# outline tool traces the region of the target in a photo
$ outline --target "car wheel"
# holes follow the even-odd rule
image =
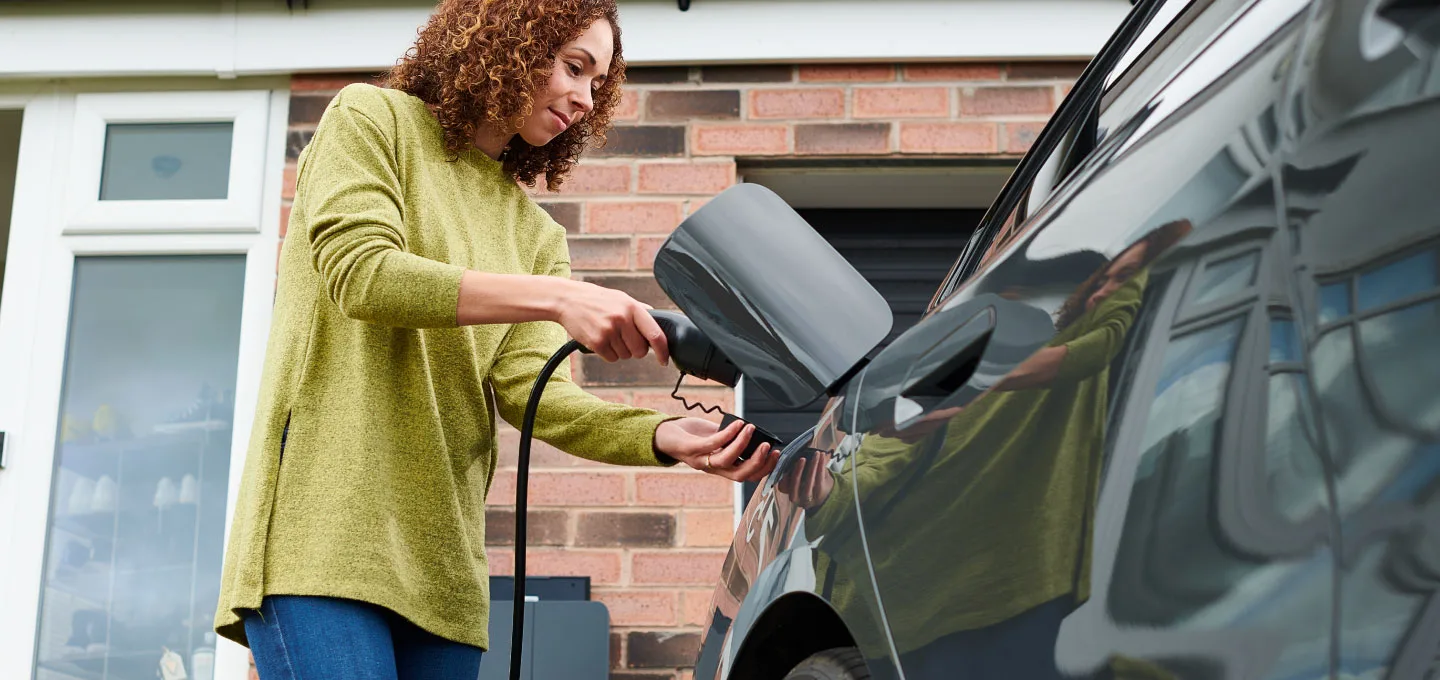
[[[784,680],[868,680],[871,676],[859,650],[852,647],[827,650],[808,657],[786,675]]]

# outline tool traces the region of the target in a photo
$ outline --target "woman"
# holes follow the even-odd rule
[[[537,372],[569,334],[608,361],[643,357],[651,350],[666,364],[665,338],[643,305],[622,293],[570,280],[565,233],[519,186],[543,178],[557,189],[587,144],[600,137],[617,102],[624,69],[614,0],[445,0],[382,88],[353,84],[337,94],[300,159],[290,235],[284,243],[272,330],[257,416],[226,556],[216,630],[251,648],[263,680],[303,677],[473,679],[487,642],[488,590],[483,507],[496,462],[494,411],[518,424]],[[536,436],[575,455],[621,465],[686,465],[734,480],[757,480],[774,468],[770,449],[732,468],[751,431],[604,402],[579,390],[561,369],[550,383],[538,412]]]
[[[962,407],[938,410],[897,431],[892,428],[864,437],[846,474],[831,476],[824,453],[781,481],[777,488],[806,510],[807,538],[824,537],[819,574],[834,565],[852,564],[863,549],[871,565],[893,645],[908,678],[1061,678],[1052,653],[1061,620],[1090,595],[1092,512],[1097,503],[1109,396],[1109,372],[1140,309],[1151,264],[1192,230],[1190,221],[1180,220],[1157,227],[1124,249],[1075,289],[1056,313],[1054,337],[985,393]],[[840,612],[858,617],[869,603],[862,584],[841,572],[831,600]],[[868,542],[859,544],[845,533],[858,495]],[[860,645],[883,649],[879,641],[861,639]]]

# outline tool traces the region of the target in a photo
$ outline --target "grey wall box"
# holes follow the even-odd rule
[[[607,680],[610,671],[609,630],[608,610],[602,603],[590,601],[540,601],[526,603],[524,650],[521,678],[525,680]],[[484,656],[478,680],[508,680],[514,601],[492,600],[489,629],[490,648]]]

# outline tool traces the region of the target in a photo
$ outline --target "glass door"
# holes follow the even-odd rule
[[[283,93],[257,92],[61,95],[51,102],[60,114],[46,121],[69,150],[69,161],[50,166],[50,194],[64,198],[13,227],[27,238],[10,249],[12,266],[20,254],[20,312],[0,328],[0,342],[27,334],[32,361],[15,375],[25,397],[8,468],[0,471],[0,491],[14,490],[10,504],[0,498],[0,525],[14,526],[6,561],[0,564],[0,592],[9,621],[0,625],[0,677],[45,680],[208,680],[246,677],[245,650],[212,634],[227,527],[253,412],[273,290],[283,136]],[[21,151],[20,174],[47,169]]]
[[[234,401],[245,267],[243,255],[183,256],[76,257],[50,506],[36,655],[38,677],[150,680],[167,667],[186,669],[189,678],[213,679],[215,637],[210,631],[218,595],[233,428]]]

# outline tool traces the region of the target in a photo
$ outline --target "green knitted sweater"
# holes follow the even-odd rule
[[[326,109],[312,141],[300,156],[290,232],[282,247],[277,294],[258,406],[226,550],[215,628],[221,635],[246,645],[241,616],[271,594],[345,597],[384,606],[437,636],[486,649],[489,604],[484,509],[496,462],[495,410],[509,423],[519,424],[534,380],[547,358],[568,339],[560,325],[549,322],[457,327],[456,312],[462,271],[570,276],[565,232],[495,162],[475,149],[454,158],[444,150],[440,124],[421,101],[400,91],[351,84]],[[653,433],[666,416],[593,398],[570,381],[566,365],[551,379],[538,413],[536,437],[575,455],[619,465],[661,465],[653,449]]]

